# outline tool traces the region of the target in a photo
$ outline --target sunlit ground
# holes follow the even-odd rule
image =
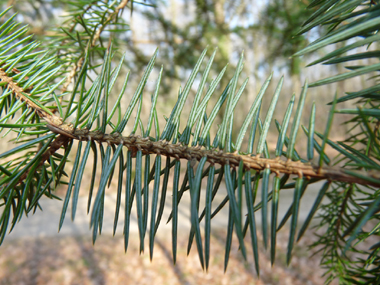
[[[252,251],[249,245],[250,240],[246,238],[246,245],[248,249],[248,261],[244,261],[238,247],[238,241],[234,240],[226,273],[224,273],[224,263],[225,231],[214,232],[211,241],[211,258],[208,272],[203,271],[200,265],[195,243],[188,257],[186,254],[188,232],[184,231],[179,234],[177,264],[173,265],[171,249],[171,233],[159,232],[155,243],[153,263],[149,258],[148,241],[145,245],[146,249],[144,255],[139,255],[139,242],[136,233],[131,236],[129,242],[128,252],[124,255],[124,237],[120,235],[113,238],[108,235],[100,236],[93,247],[90,236],[81,237],[63,236],[43,238],[22,238],[6,241],[0,248],[0,284],[323,284],[323,270],[318,267],[319,261],[319,256],[310,258],[310,253],[304,245],[311,242],[311,237],[309,233],[295,248],[291,266],[287,268],[285,264],[287,243],[282,241],[288,241],[288,235],[287,231],[280,232],[278,236],[278,247],[276,264],[272,269],[269,258],[269,251],[260,250],[260,279],[255,272]]]

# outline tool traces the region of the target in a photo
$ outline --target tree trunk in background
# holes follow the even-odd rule
[[[180,71],[178,66],[172,60],[171,65],[172,71],[175,76],[171,79],[173,79],[171,84],[170,84],[172,88],[171,89],[172,91],[171,98],[176,98],[180,84],[181,84],[180,81],[174,78],[178,78],[178,74]],[[170,6],[169,10],[171,22],[172,25],[175,26],[177,25],[177,15],[182,15],[183,11],[179,12],[178,2],[175,0],[171,0],[170,2]],[[171,36],[174,43],[178,41],[177,37],[175,33],[171,33],[170,37]],[[172,50],[173,54],[176,52]]]
[[[225,0],[214,0],[215,22],[219,31],[220,35],[218,44],[219,50],[219,51],[224,58],[228,58],[230,57],[232,53],[230,36],[228,23],[225,22],[226,18],[225,13]]]

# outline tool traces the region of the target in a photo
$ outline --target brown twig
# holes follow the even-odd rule
[[[179,144],[172,144],[166,141],[152,141],[148,138],[133,135],[125,137],[118,133],[108,134],[104,134],[99,131],[78,130],[62,130],[57,126],[47,126],[53,131],[74,139],[82,141],[95,141],[99,143],[106,143],[112,145],[117,145],[122,144],[134,153],[141,149],[143,154],[158,154],[178,159],[195,160],[199,160],[204,157],[207,157],[207,161],[212,164],[218,164],[223,165],[228,164],[232,167],[238,167],[242,160],[246,169],[253,169],[257,171],[261,171],[268,167],[273,173],[282,173],[292,175],[302,176],[308,179],[313,178],[352,183],[356,183],[365,185],[380,186],[380,183],[372,182],[346,174],[343,169],[334,167],[321,167],[299,161],[283,160],[279,158],[271,159],[262,158],[258,156],[254,156],[236,153],[227,153],[220,150],[215,150],[203,149],[199,147],[190,147]],[[367,174],[364,172],[357,172],[363,174]]]
[[[128,4],[129,0],[122,0],[120,4],[116,7],[115,11],[109,15],[104,24],[99,27],[94,36],[92,40],[90,45],[87,46],[87,50],[92,47],[96,46],[96,41],[99,39],[101,34],[109,22],[118,14],[121,9],[124,9],[127,4]],[[84,56],[82,56],[72,67],[72,68],[67,77],[67,79],[63,85],[61,89],[61,93],[66,92],[67,89],[70,84],[78,71],[81,68],[84,61]]]
[[[31,97],[31,95],[25,90],[21,87],[15,82],[13,82],[13,78],[8,76],[5,71],[1,68],[0,69],[0,80],[6,82],[7,82],[8,88],[12,90],[17,99],[18,99],[26,103],[26,105],[35,110],[39,117],[40,117],[46,120],[49,124],[58,125],[65,128],[65,124],[63,124],[63,119],[58,116],[54,114],[50,114],[45,111],[42,109],[36,104],[27,97],[28,96]],[[27,96],[24,95],[25,93]]]
[[[41,159],[37,167],[37,169],[41,167],[49,158],[51,156],[60,149],[60,148],[68,143],[70,139],[69,137],[62,135],[57,136],[55,139],[50,145],[48,149],[42,154]],[[30,171],[26,171],[19,179],[16,185],[20,184],[28,175]]]
[[[13,79],[7,75],[5,71],[0,67],[0,81],[7,82],[8,88],[12,90],[14,95],[20,100],[26,103],[27,107],[28,106],[36,112],[38,116],[46,120],[48,124],[59,125],[60,131],[68,130],[72,129],[71,125],[63,123],[63,119],[58,116],[54,114],[50,114],[43,110],[37,105],[25,96],[24,93],[31,97],[28,93],[15,82],[13,82]],[[53,141],[49,147],[42,156],[38,167],[42,166],[46,160],[68,142],[70,138],[66,135],[60,135]],[[29,173],[29,170],[20,177],[18,184],[25,179]]]

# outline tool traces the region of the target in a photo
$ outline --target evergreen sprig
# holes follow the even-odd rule
[[[184,193],[189,190],[191,201],[191,225],[188,248],[195,242],[202,268],[209,268],[211,220],[227,203],[229,207],[225,262],[227,268],[234,231],[237,237],[242,255],[247,258],[245,237],[249,232],[257,272],[259,275],[257,227],[254,214],[261,210],[263,239],[265,248],[270,244],[272,265],[275,261],[277,232],[291,219],[286,262],[290,263],[295,241],[301,238],[319,208],[320,227],[326,230],[314,245],[323,251],[322,265],[328,268],[327,282],[339,277],[342,282],[353,282],[361,284],[365,281],[378,282],[378,277],[373,268],[379,268],[379,244],[374,244],[368,251],[358,251],[356,244],[374,235],[379,235],[380,173],[378,93],[380,89],[375,86],[337,98],[332,102],[325,131],[322,135],[315,130],[315,106],[312,107],[308,128],[300,123],[308,88],[378,71],[378,63],[361,66],[351,66],[349,72],[310,84],[305,83],[294,113],[295,99],[293,95],[281,123],[273,119],[283,83],[283,77],[278,83],[263,123],[259,116],[263,96],[268,96],[267,88],[272,79],[272,75],[264,82],[236,136],[234,121],[235,109],[247,83],[247,79],[239,86],[244,60],[242,54],[232,77],[219,96],[216,91],[225,73],[226,67],[206,86],[215,54],[213,53],[204,68],[207,49],[202,53],[183,87],[161,133],[155,104],[159,98],[163,67],[160,71],[151,100],[151,108],[147,125],[142,124],[141,108],[148,79],[152,73],[157,55],[156,51],[147,66],[124,114],[120,103],[128,83],[129,72],[124,80],[119,79],[125,57],[115,66],[111,63],[116,54],[112,44],[103,45],[100,35],[111,22],[119,23],[118,15],[127,5],[129,1],[114,2],[100,1],[109,8],[97,10],[95,1],[83,1],[72,16],[73,26],[82,25],[84,35],[63,28],[66,37],[59,37],[57,41],[69,45],[63,61],[53,41],[51,53],[38,49],[38,43],[25,36],[28,28],[18,26],[8,9],[0,14],[0,18],[7,16],[0,27],[0,129],[8,129],[3,136],[16,131],[16,147],[0,155],[0,197],[3,201],[0,222],[0,241],[2,242],[8,230],[12,230],[22,216],[36,210],[43,195],[55,199],[54,190],[59,184],[68,184],[58,228],[62,225],[71,200],[72,206],[71,216],[75,218],[79,192],[88,158],[92,154],[94,158],[91,175],[88,207],[91,211],[91,224],[94,242],[102,229],[105,193],[113,180],[117,180],[117,193],[114,229],[115,234],[123,196],[125,251],[128,246],[132,204],[136,204],[140,244],[140,252],[144,251],[144,240],[149,235],[149,258],[153,257],[155,235],[162,218],[168,186],[173,185],[172,210],[169,220],[172,224],[173,260],[176,261],[178,220],[178,213]],[[378,41],[379,7],[374,1],[336,1],[314,0],[309,7],[319,7],[305,24],[300,33],[306,32],[318,25],[329,25],[326,34],[297,54],[302,55],[328,45],[362,36],[361,40],[337,49],[313,63],[332,64],[366,58],[378,58],[378,53],[370,52],[347,56],[342,54],[363,45],[372,44]],[[355,125],[353,136],[345,141],[335,142],[328,138],[335,113],[352,114]],[[299,205],[308,186],[320,180],[325,181],[303,226],[298,230]],[[285,216],[280,221],[278,211],[281,190],[294,188],[294,197]],[[273,120],[278,131],[278,140],[273,158],[265,140]],[[218,205],[213,201],[224,177],[227,193],[225,199]],[[338,110],[339,103],[358,98],[358,109]],[[306,158],[296,151],[297,136],[305,135]],[[122,89],[112,107],[109,99],[117,80],[122,82]],[[338,151],[340,164],[336,163],[324,152],[328,144]],[[189,95],[197,76],[202,77],[193,102],[189,102]],[[218,115],[222,115],[222,122],[213,138],[210,131]],[[70,152],[74,154],[73,166],[70,175],[65,172]],[[67,70],[68,62],[73,63],[73,69],[67,78],[62,77],[62,70]],[[101,50],[102,64],[96,67],[93,56]],[[360,262],[350,260],[352,252],[362,254],[363,258]],[[200,208],[201,191],[206,191],[205,209]],[[91,71],[97,71],[97,78],[91,83],[87,74]],[[209,114],[206,108],[215,95],[217,100]],[[255,204],[257,192],[261,181],[261,201]],[[85,13],[93,13],[97,15],[90,24]],[[186,119],[183,111],[189,103],[192,108]],[[362,227],[372,221],[374,225],[368,232]],[[268,203],[272,203],[271,218],[268,222]],[[67,91],[65,80],[73,84],[72,91]],[[313,164],[315,152],[319,155],[318,164]],[[201,232],[200,221],[205,219],[205,229]],[[184,177],[179,176],[181,168],[186,171]],[[329,201],[320,206],[324,196]],[[94,192],[97,175],[100,180]],[[173,181],[169,181],[170,173],[174,174]],[[248,212],[244,213],[244,199]],[[135,111],[135,121],[130,120]],[[127,134],[127,126],[133,131]],[[272,188],[269,182],[273,175]],[[150,187],[153,191],[150,200]]]

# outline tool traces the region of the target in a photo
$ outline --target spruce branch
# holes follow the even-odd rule
[[[100,39],[101,34],[109,23],[117,16],[119,12],[125,8],[129,1],[130,0],[122,0],[121,2],[102,24],[96,31],[93,37],[91,42],[88,44],[84,53],[85,54],[89,52],[90,48],[92,48],[96,46],[96,42]],[[67,76],[66,82],[62,85],[61,91],[62,93],[66,92],[68,87],[71,83],[73,79],[81,68],[85,58],[84,54],[83,56],[82,56],[78,59],[76,63],[73,64],[71,69]],[[84,11],[84,13],[88,10],[90,9],[91,5]],[[75,27],[73,24],[72,29]]]
[[[149,138],[136,135],[131,135],[127,137],[123,136],[119,133],[105,134],[99,131],[90,131],[85,129],[68,131],[57,127],[48,126],[53,132],[61,134],[80,141],[94,141],[100,143],[105,143],[116,146],[122,144],[128,148],[134,155],[139,149],[145,155],[153,154],[176,158],[177,159],[185,159],[189,161],[195,160],[200,161],[203,157],[207,157],[207,161],[212,164],[218,164],[223,165],[228,164],[232,167],[238,168],[241,160],[246,170],[252,169],[260,172],[266,169],[270,169],[272,173],[276,173],[277,175],[284,174],[295,175],[300,177],[320,179],[350,183],[356,183],[364,185],[380,186],[379,182],[366,180],[346,174],[344,169],[336,167],[321,167],[299,161],[283,160],[279,157],[273,159],[257,156],[253,156],[236,152],[230,153],[214,149],[203,149],[199,146],[187,146],[180,143],[173,144],[167,141],[153,141]],[[365,176],[367,172],[356,172]]]
[[[115,11],[111,13],[110,14],[104,23],[100,26],[96,32],[92,41],[91,44],[92,47],[96,45],[96,41],[99,39],[101,34],[109,22],[111,21],[118,15],[119,11],[125,8],[129,1],[130,0],[122,0],[120,4],[116,7]]]
[[[259,155],[253,156],[237,152],[231,153],[220,150],[212,149],[202,149],[201,146],[187,146],[180,143],[173,144],[163,140],[157,141],[152,141],[147,137],[143,137],[132,135],[125,137],[118,133],[107,134],[100,131],[91,131],[87,129],[75,129],[72,124],[64,123],[62,118],[50,112],[35,100],[31,100],[31,95],[25,91],[6,74],[4,70],[0,68],[0,79],[5,82],[12,91],[16,98],[24,102],[37,113],[39,117],[43,119],[47,122],[47,126],[52,132],[60,135],[46,153],[41,161],[42,165],[51,153],[57,150],[71,139],[82,141],[95,141],[99,143],[106,143],[114,146],[122,144],[132,151],[134,157],[137,151],[141,150],[144,155],[151,154],[162,155],[178,159],[195,160],[199,161],[206,156],[208,163],[224,165],[228,164],[232,167],[238,167],[241,160],[246,170],[252,169],[260,172],[268,168],[272,173],[294,175],[300,177],[320,179],[350,183],[356,183],[364,185],[380,186],[380,184],[377,179],[370,181],[360,178],[360,176],[368,176],[367,172],[357,172],[357,177],[346,173],[344,169],[336,167],[329,167],[325,166],[321,167],[299,161],[283,160],[279,157],[274,159],[268,158],[263,158]]]
[[[36,169],[38,169],[43,166],[45,162],[49,160],[49,158],[53,155],[63,146],[67,145],[69,141],[69,137],[62,135],[60,135],[54,139],[51,143],[49,147],[42,155],[39,163]],[[28,176],[30,172],[30,170],[24,173],[19,179],[15,186],[16,186],[24,181]],[[1,188],[5,188],[8,186],[6,185],[5,185]]]
[[[14,82],[12,77],[8,76],[6,72],[0,67],[0,80],[7,83],[7,87],[11,90],[15,97],[21,101],[26,103],[26,105],[36,112],[39,117],[43,119],[48,123],[55,126],[60,126],[61,129],[65,130],[70,130],[70,127],[68,125],[63,123],[63,119],[50,111],[36,100],[32,98],[31,94],[27,92],[15,82]]]
[[[271,235],[271,263],[275,261],[276,233],[291,218],[287,257],[289,264],[295,240],[301,199],[308,185],[319,180],[328,180],[320,190],[312,208],[298,235],[298,239],[302,236],[318,209],[322,209],[322,225],[328,225],[327,235],[321,237],[317,244],[326,245],[322,262],[331,267],[336,266],[337,276],[354,275],[341,269],[340,261],[346,262],[345,250],[358,251],[352,243],[378,233],[378,225],[367,233],[364,224],[371,220],[379,221],[380,198],[376,189],[380,187],[379,164],[379,121],[378,104],[373,95],[379,88],[362,90],[334,100],[324,134],[315,133],[315,108],[313,107],[308,130],[302,126],[307,136],[307,161],[301,158],[295,147],[306,96],[308,83],[304,86],[288,138],[287,133],[294,104],[294,95],[290,101],[281,126],[276,120],[279,136],[274,159],[270,157],[266,139],[274,116],[283,81],[279,82],[264,121],[259,118],[262,99],[271,79],[267,80],[256,97],[234,143],[233,138],[233,120],[236,105],[244,90],[247,80],[238,88],[243,67],[243,55],[239,60],[234,74],[209,115],[206,111],[209,101],[222,79],[225,69],[205,89],[215,54],[210,59],[205,70],[201,69],[206,50],[202,54],[183,88],[161,135],[160,133],[156,105],[161,81],[162,67],[152,97],[152,107],[146,127],[141,122],[141,109],[146,84],[155,64],[157,51],[150,61],[123,117],[120,101],[125,94],[129,73],[110,113],[109,99],[124,62],[124,56],[117,67],[113,67],[112,48],[103,49],[101,34],[111,22],[118,26],[117,16],[130,1],[101,2],[105,8],[89,23],[86,16],[97,10],[96,1],[81,2],[79,11],[68,25],[68,33],[57,41],[69,46],[60,66],[55,66],[56,58],[31,52],[38,44],[23,45],[30,37],[22,38],[27,28],[12,32],[11,20],[4,23],[2,36],[9,38],[1,43],[0,83],[3,89],[0,105],[1,113],[5,110],[6,116],[0,120],[1,127],[18,132],[18,138],[27,138],[25,143],[2,154],[0,158],[18,153],[18,157],[0,165],[1,177],[0,198],[4,200],[4,209],[0,218],[0,244],[7,230],[8,222],[12,219],[12,229],[23,214],[38,206],[38,201],[44,194],[53,197],[50,192],[52,181],[56,187],[65,171],[64,167],[74,141],[79,141],[64,201],[59,227],[61,227],[71,198],[74,219],[89,152],[94,157],[88,206],[89,210],[93,199],[91,222],[94,242],[102,228],[105,192],[113,180],[118,180],[114,234],[116,230],[124,185],[125,189],[125,205],[124,234],[127,249],[132,205],[136,204],[140,239],[140,250],[143,251],[149,211],[151,218],[149,238],[151,258],[153,254],[154,238],[164,210],[170,171],[174,165],[172,221],[173,257],[175,261],[179,202],[185,191],[189,189],[191,202],[191,227],[188,250],[195,241],[202,266],[209,263],[210,221],[228,202],[230,208],[226,246],[226,267],[228,262],[234,228],[244,257],[244,237],[248,230],[251,234],[257,273],[259,272],[255,212],[261,209],[263,239],[265,247]],[[374,6],[361,18],[342,29],[336,26],[323,38],[314,42],[298,54],[304,54],[330,44],[344,41],[361,33],[366,37],[365,44],[378,40],[378,16],[380,6]],[[321,20],[311,18],[300,31],[305,32],[322,23],[331,24],[330,20],[339,22],[362,15],[351,13],[360,1],[344,1],[343,7],[330,1],[317,13],[324,14]],[[351,113],[362,131],[345,142],[333,142],[328,139],[334,113]],[[311,84],[315,86],[358,76],[379,69],[376,65],[354,68],[349,72]],[[295,188],[293,201],[278,226],[279,190]],[[353,60],[350,56],[336,57],[363,44],[358,41],[333,52],[319,60],[328,64]],[[185,128],[180,129],[180,120],[197,76],[203,73]],[[89,62],[94,52],[104,55],[101,72],[88,89],[88,72],[97,68]],[[354,110],[334,110],[335,104],[363,96],[368,105]],[[340,162],[344,167],[330,167],[330,159],[324,154],[327,143],[345,157]],[[228,194],[212,213],[212,203],[224,176]],[[225,101],[226,106],[222,123],[211,144],[210,130]],[[200,216],[200,201],[203,179],[207,176],[206,206]],[[75,80],[74,86],[64,114],[60,103],[68,87]],[[137,112],[132,134],[128,136],[122,135],[133,111]],[[246,153],[240,150],[250,124],[251,129]],[[96,198],[92,196],[97,172],[102,169]],[[203,255],[203,240],[199,222],[205,219],[205,259]],[[59,96],[54,93],[65,79],[59,71],[67,72],[71,68]],[[22,111],[15,124],[6,124],[13,114]],[[269,201],[272,201],[271,230],[267,218]],[[248,215],[243,225],[243,200],[247,202]],[[262,181],[261,201],[255,204],[260,180]],[[181,165],[187,165],[186,175],[182,180],[179,175]],[[315,152],[320,154],[318,166],[311,163]],[[270,174],[275,174],[272,192],[269,185]],[[153,124],[156,132],[156,138],[149,137]],[[253,149],[257,132],[259,136],[256,153]],[[64,146],[66,151],[63,156],[56,152]],[[78,25],[84,27],[83,33],[74,30]],[[166,164],[162,170],[161,159],[166,156]],[[374,259],[369,255],[367,264],[372,265]],[[313,1],[313,6],[329,0]],[[55,41],[51,47],[60,53]],[[323,141],[321,146],[315,139],[316,135]],[[360,192],[362,196],[359,203],[355,195]],[[139,126],[143,136],[135,135]],[[149,197],[150,186],[153,186],[153,196]],[[296,183],[286,183],[295,176]],[[75,116],[73,124],[65,122]],[[331,202],[321,204],[323,197]],[[37,139],[30,139],[29,135],[37,135]],[[155,156],[153,167],[149,160]],[[114,125],[113,121],[117,116],[119,121]],[[125,160],[124,147],[128,149]],[[214,186],[215,174],[219,176]],[[49,87],[48,82],[57,82]],[[152,207],[147,206],[151,198]],[[357,267],[362,270],[360,260]],[[111,126],[112,132],[105,133]],[[53,108],[56,101],[58,110]]]

